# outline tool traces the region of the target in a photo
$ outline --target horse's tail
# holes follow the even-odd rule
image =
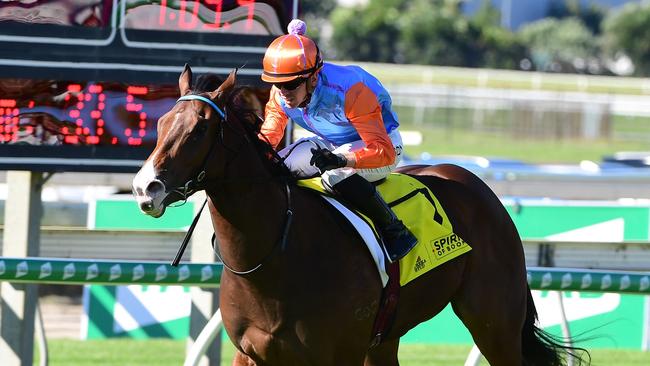
[[[566,357],[573,357],[575,365],[590,365],[591,359],[588,351],[584,348],[568,346],[562,343],[567,339],[560,338],[548,333],[535,325],[538,316],[531,292],[529,287],[527,290],[527,309],[525,323],[522,332],[522,345],[524,365],[529,366],[559,366],[566,365]]]

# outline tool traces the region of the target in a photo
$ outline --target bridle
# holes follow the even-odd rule
[[[175,188],[170,191],[180,195],[186,201],[188,197],[197,191],[204,189],[206,170],[208,165],[209,159],[213,152],[217,140],[220,140],[223,146],[223,126],[227,121],[227,107],[222,109],[212,100],[204,96],[196,94],[187,94],[177,99],[176,103],[186,101],[199,100],[211,106],[221,117],[219,133],[219,138],[213,139],[209,150],[205,157],[202,165],[195,177],[187,181],[184,185]],[[213,234],[213,247],[218,258],[227,269],[233,273],[239,275],[246,275],[254,272],[260,268],[275,252],[279,246],[283,251],[286,247],[289,230],[292,222],[293,214],[291,202],[291,193],[289,179],[284,179],[287,206],[285,223],[280,238],[271,250],[258,264],[247,270],[239,271],[228,265],[225,262],[218,252],[216,242]],[[206,198],[190,226],[182,243],[171,265],[176,267],[180,261],[199,218],[207,202]],[[282,159],[277,154],[274,150],[271,150],[274,158],[281,163],[286,171],[289,171]],[[227,179],[220,179],[221,182],[232,181]],[[268,182],[268,179],[258,181]],[[245,135],[243,144],[247,139]]]
[[[211,106],[218,114],[220,118],[218,138],[214,139],[211,144],[210,148],[197,172],[191,176],[194,176],[183,184],[170,190],[170,193],[174,193],[180,197],[182,201],[186,201],[195,192],[205,189],[205,179],[209,162],[209,158],[212,154],[218,140],[225,148],[234,152],[235,157],[241,146],[246,142],[249,137],[244,132],[244,138],[240,144],[234,148],[227,147],[224,142],[224,125],[230,126],[226,123],[228,118],[228,109],[225,105],[223,109],[212,100],[200,94],[188,94],[178,98],[176,102],[199,100]],[[271,149],[267,153],[270,153],[273,160],[280,168],[283,172],[282,179],[292,179],[288,168],[284,163],[284,159],[279,156],[275,150]],[[215,181],[215,183],[241,183],[242,179],[230,179],[222,178]],[[175,197],[169,194],[162,204],[169,204]],[[267,182],[271,179],[248,179],[248,182]],[[255,117],[261,122],[264,121],[255,113]],[[227,167],[230,161],[226,162]]]
[[[182,185],[171,189],[170,192],[179,195],[184,202],[194,193],[204,189],[203,183],[206,176],[206,171],[209,158],[212,155],[217,139],[214,139],[211,144],[210,148],[204,159],[199,171],[190,179]],[[223,110],[214,102],[210,99],[204,96],[196,94],[188,94],[178,98],[176,102],[198,100],[207,104],[215,110],[221,118],[221,124],[227,120],[226,116],[225,107]],[[172,195],[168,195],[162,203],[166,205],[174,198]],[[222,130],[219,135],[223,135]]]
[[[194,100],[199,100],[204,102],[209,105],[219,114],[223,121],[227,120],[226,119],[226,114],[224,110],[223,110],[215,103],[212,100],[201,95],[195,94],[190,94],[182,96],[181,97],[177,99],[176,104],[177,103],[181,101]]]

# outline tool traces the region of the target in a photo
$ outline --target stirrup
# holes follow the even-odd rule
[[[412,250],[418,242],[418,240],[412,232],[400,221],[397,221],[381,230],[381,234],[384,248],[388,258],[391,263],[400,260]]]

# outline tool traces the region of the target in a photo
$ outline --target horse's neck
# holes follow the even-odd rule
[[[243,271],[253,268],[263,260],[267,253],[272,251],[282,232],[287,206],[276,184],[258,185],[249,185],[248,190],[241,186],[230,189],[223,189],[217,194],[209,194],[211,216],[218,243],[224,262],[238,270]]]
[[[248,182],[243,181],[240,183],[224,184],[217,192],[209,190],[208,194],[211,203],[214,207],[217,214],[228,221],[223,224],[228,225],[238,228],[245,229],[256,229],[263,230],[264,222],[274,221],[277,216],[284,216],[279,214],[286,212],[286,197],[279,182],[268,181]]]
[[[266,253],[270,253],[282,235],[288,208],[288,203],[284,184],[276,180],[271,180],[267,173],[256,176],[247,175],[239,181],[235,179],[207,190],[207,194],[210,200],[210,211],[219,246],[225,262],[239,270],[245,270],[258,264],[264,257]]]

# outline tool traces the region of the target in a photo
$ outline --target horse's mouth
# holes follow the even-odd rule
[[[161,207],[156,209],[150,210],[145,210],[141,209],[141,211],[147,215],[151,216],[154,218],[158,218],[162,216],[165,212],[165,206],[161,206]]]
[[[166,206],[161,201],[163,200],[156,200],[149,198],[145,198],[136,195],[135,197],[139,208],[141,212],[147,215],[152,217],[157,218],[161,217],[165,212]]]

